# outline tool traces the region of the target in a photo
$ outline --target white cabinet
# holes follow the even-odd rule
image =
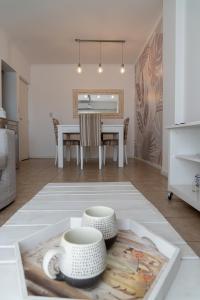
[[[176,125],[168,128],[170,132],[169,137],[169,166],[168,189],[169,192],[168,197],[170,199],[173,193],[189,204],[195,208],[200,211],[200,192],[194,192],[192,189],[192,185],[194,178],[196,174],[200,174],[200,122],[195,122],[186,124]]]

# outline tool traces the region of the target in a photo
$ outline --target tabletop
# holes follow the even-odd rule
[[[26,204],[15,213],[0,229],[0,299],[5,300],[21,300],[15,252],[15,242],[29,236],[39,230],[56,223],[67,217],[80,217],[84,208],[93,205],[105,205],[113,207],[116,211],[118,218],[130,218],[145,225],[151,230],[157,234],[168,240],[181,249],[182,256],[180,268],[165,300],[200,300],[200,259],[187,244],[162,215],[130,182],[88,182],[86,183],[51,183],[47,185]]]

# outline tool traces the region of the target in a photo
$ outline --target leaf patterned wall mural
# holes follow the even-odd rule
[[[160,22],[139,58],[136,64],[135,70],[136,90],[136,129],[135,152],[135,156],[139,158],[160,166],[162,161],[162,123],[163,101],[163,76],[162,65],[163,49],[162,45],[163,41],[162,23]]]

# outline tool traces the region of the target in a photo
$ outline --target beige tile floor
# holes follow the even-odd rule
[[[185,203],[181,200],[174,196],[172,201],[167,200],[167,182],[166,178],[160,175],[160,171],[144,163],[129,158],[129,164],[124,168],[118,168],[116,164],[111,161],[108,161],[105,168],[101,171],[98,170],[98,166],[96,161],[89,161],[85,167],[86,168],[82,171],[76,165],[75,161],[66,164],[64,169],[57,169],[54,165],[54,161],[51,159],[31,159],[21,163],[18,171],[17,172],[17,198],[11,205],[1,211],[0,212],[0,225],[2,225],[12,214],[29,200],[46,184],[50,182],[62,182],[95,181],[131,181],[149,201],[153,203],[167,219],[177,231],[190,245],[200,257],[200,213]]]

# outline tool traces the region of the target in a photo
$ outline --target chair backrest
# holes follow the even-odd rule
[[[79,115],[80,133],[80,142],[81,146],[100,146],[101,144],[101,116],[102,115],[94,113],[96,114],[81,114]]]
[[[19,129],[19,123],[18,122],[13,120],[7,119],[7,121],[6,128],[14,131],[16,135],[17,133],[18,135]]]
[[[129,122],[129,118],[125,118],[127,119],[124,119],[124,143],[126,146],[127,141],[128,131]]]
[[[59,120],[55,118],[52,118],[54,130],[55,135],[56,145],[58,145],[58,130],[57,125],[59,125]]]
[[[6,128],[7,120],[6,118],[1,118],[0,116],[0,128]]]

